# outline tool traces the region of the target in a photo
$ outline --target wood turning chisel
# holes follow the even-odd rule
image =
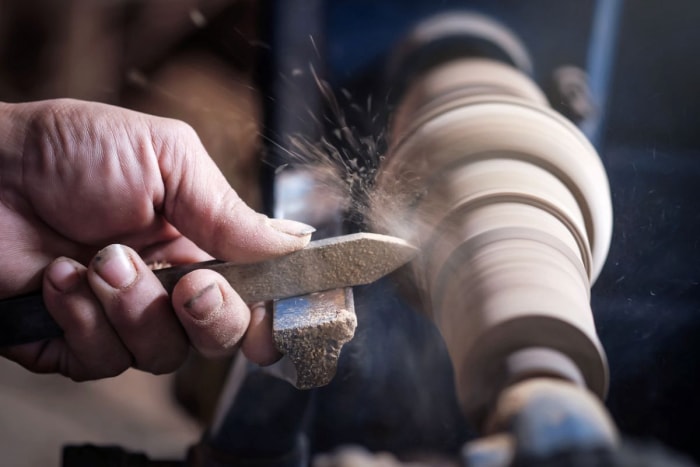
[[[299,296],[328,290],[372,283],[410,261],[417,254],[417,249],[403,240],[389,236],[371,233],[357,233],[309,242],[307,247],[287,255],[252,264],[239,264],[217,261],[211,261],[167,268],[153,271],[169,294],[182,276],[196,269],[211,269],[224,276],[246,303],[250,303]],[[60,336],[63,332],[50,315],[43,302],[41,291],[0,301],[0,347],[22,344]]]

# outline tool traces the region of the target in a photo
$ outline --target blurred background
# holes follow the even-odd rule
[[[518,36],[530,55],[533,77],[548,93],[554,107],[581,123],[596,144],[610,179],[615,217],[612,249],[592,296],[597,327],[610,364],[611,382],[607,405],[624,436],[659,442],[700,462],[696,425],[700,414],[700,314],[700,161],[700,94],[696,89],[700,80],[700,4],[692,0],[532,0],[528,1],[328,0],[323,4],[319,33],[314,39],[318,71],[329,83],[357,134],[380,139],[390,113],[392,85],[386,81],[397,45],[416,22],[438,12],[460,10],[476,11],[499,21]],[[269,56],[274,53],[274,26],[285,19],[269,16],[277,2],[214,0],[24,0],[0,0],[0,99],[11,103],[64,96],[106,102],[187,121],[196,129],[209,152],[244,199],[259,210],[265,208],[265,134],[276,103],[270,97],[277,78],[294,79],[271,67]],[[0,464],[13,466],[58,465],[60,445],[70,442],[114,444],[160,456],[180,458],[208,422],[227,362],[205,362],[195,356],[176,379],[129,372],[113,380],[76,384],[57,377],[31,375],[9,362],[0,362]],[[316,426],[318,450],[351,441],[399,453],[409,445],[428,451],[453,452],[470,433],[449,392],[451,375],[442,346],[426,319],[383,296],[388,290],[374,287],[358,291],[360,329],[344,360],[361,353],[373,365],[345,366],[334,383],[317,396],[316,403],[323,414]],[[565,65],[588,73],[594,119],[557,94],[558,74]],[[403,411],[407,405],[417,408],[408,421]],[[308,21],[303,12],[288,21]]]

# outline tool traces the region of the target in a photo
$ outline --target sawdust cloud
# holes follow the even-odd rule
[[[363,229],[396,236],[410,241],[416,238],[421,216],[413,212],[409,223],[408,216],[422,195],[419,189],[421,176],[412,174],[404,175],[400,179],[382,175],[382,166],[387,156],[386,149],[389,138],[383,121],[387,120],[371,95],[359,103],[347,89],[340,89],[337,96],[327,81],[320,78],[311,65],[309,69],[321,94],[327,110],[320,118],[309,113],[319,127],[329,124],[333,129],[315,141],[301,135],[288,135],[284,142],[269,141],[287,154],[287,163],[277,170],[279,171],[303,168],[311,172],[316,182],[323,186],[341,202],[348,220]],[[369,127],[381,127],[377,132],[364,134],[350,122],[349,112],[353,120],[358,118],[367,122]]]

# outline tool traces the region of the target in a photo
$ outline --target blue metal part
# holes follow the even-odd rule
[[[600,447],[612,447],[609,431],[600,422],[599,418],[593,415],[587,406],[582,406],[578,400],[573,400],[554,393],[539,395],[530,400],[521,412],[515,416],[512,422],[512,431],[517,441],[519,454],[535,457],[547,457],[568,450],[585,450]]]
[[[586,67],[589,79],[589,86],[597,112],[593,119],[582,122],[581,129],[595,146],[599,146],[602,131],[605,125],[606,113],[613,71],[618,45],[617,39],[619,32],[624,0],[597,0],[595,8],[588,50]]]

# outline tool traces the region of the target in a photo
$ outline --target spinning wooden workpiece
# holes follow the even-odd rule
[[[404,238],[421,249],[414,269],[425,307],[443,335],[454,366],[458,398],[465,412],[478,422],[483,422],[502,390],[509,385],[530,376],[550,376],[574,382],[603,397],[607,389],[607,363],[596,333],[589,303],[591,284],[602,268],[611,240],[612,214],[607,177],[597,153],[577,128],[550,108],[541,92],[526,75],[509,66],[484,59],[456,59],[430,69],[412,81],[395,117],[390,149],[377,182],[376,204],[371,212],[376,229]]]

